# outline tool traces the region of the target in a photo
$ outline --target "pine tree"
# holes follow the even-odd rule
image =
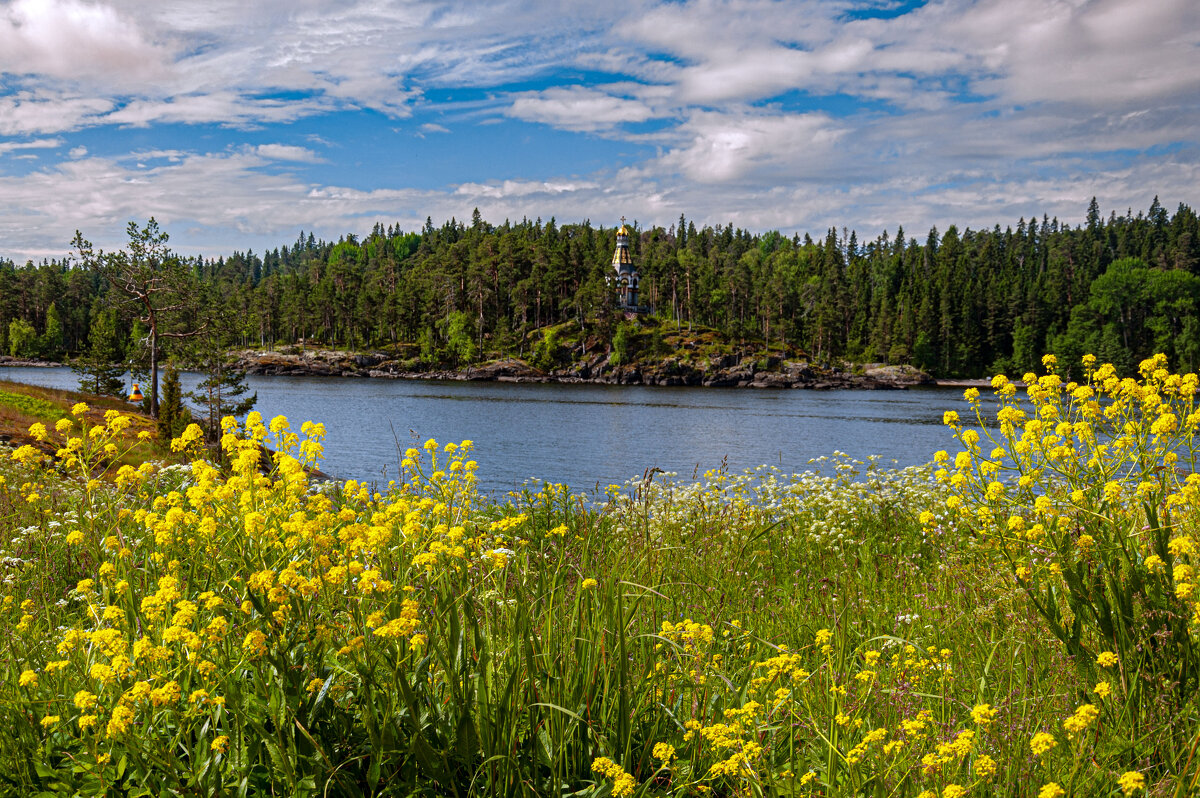
[[[158,366],[162,338],[189,338],[200,333],[201,329],[167,330],[170,326],[198,309],[193,277],[179,257],[167,248],[169,236],[159,228],[153,216],[142,229],[133,221],[128,224],[129,250],[98,254],[77,230],[73,243],[83,264],[108,282],[115,298],[124,300],[121,304],[133,310],[149,330],[150,358],[150,414],[157,417],[158,385]]]

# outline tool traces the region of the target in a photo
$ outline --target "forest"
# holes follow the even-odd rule
[[[1103,214],[1094,198],[1077,226],[1043,216],[988,230],[934,228],[920,240],[901,229],[861,242],[854,231],[831,229],[822,236],[757,233],[720,224],[700,227],[683,216],[667,228],[632,225],[631,250],[641,274],[641,298],[660,320],[710,329],[741,343],[799,349],[816,361],[911,363],[939,377],[972,377],[1033,369],[1047,351],[1072,364],[1088,351],[1128,373],[1149,354],[1163,351],[1181,372],[1200,367],[1200,220],[1186,204],[1169,213],[1156,198],[1148,211]],[[601,346],[610,346],[623,318],[608,281],[616,228],[538,220],[489,224],[476,211],[469,223],[453,219],[415,231],[377,224],[369,234],[324,241],[303,232],[294,243],[259,254],[248,251],[211,259],[170,253],[209,318],[222,318],[220,346],[277,348],[299,342],[349,349],[379,349],[406,353],[427,366],[454,367],[507,355],[527,356],[545,327],[573,322]],[[100,351],[116,363],[131,360],[146,332],[108,282],[78,255],[21,265],[0,256],[0,351],[16,357],[69,358],[96,350],[97,336],[112,338]],[[164,330],[196,322],[194,312],[164,320]]]

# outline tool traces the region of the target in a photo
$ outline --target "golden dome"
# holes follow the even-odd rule
[[[628,228],[623,224],[618,230],[616,235],[623,236],[628,236],[629,232]]]

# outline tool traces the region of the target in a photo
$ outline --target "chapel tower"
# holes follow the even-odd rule
[[[625,223],[625,217],[621,217],[622,226],[617,230],[615,251],[612,260],[612,265],[615,272],[615,283],[618,293],[618,304],[620,308],[637,311],[638,306],[638,287],[639,277],[638,272],[633,264],[629,248],[629,238],[630,232]]]

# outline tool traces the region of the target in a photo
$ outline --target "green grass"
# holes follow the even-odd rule
[[[7,436],[14,447],[28,443],[36,444],[48,454],[52,454],[55,447],[37,442],[29,435],[29,427],[36,422],[50,427],[55,422],[72,416],[71,409],[81,402],[89,407],[83,418],[91,424],[102,424],[105,412],[114,411],[129,415],[132,424],[120,437],[120,450],[118,456],[105,461],[95,475],[99,476],[125,465],[136,466],[148,460],[159,459],[176,463],[181,459],[165,451],[153,437],[149,440],[138,439],[139,432],[156,430],[153,419],[130,411],[130,405],[120,398],[30,385],[0,379],[0,432]]]
[[[5,391],[0,391],[0,405],[12,410],[42,421],[54,421],[66,415],[63,408],[49,401],[22,393],[12,393]]]
[[[1189,753],[1199,728],[1194,705],[1173,703],[1170,686],[1155,687],[1157,699],[1131,713],[1116,675],[1111,697],[1099,700],[991,549],[944,504],[947,493],[927,467],[890,471],[842,459],[824,462],[825,472],[791,475],[766,467],[742,474],[712,473],[696,484],[667,475],[615,487],[589,503],[554,485],[492,503],[475,494],[469,448],[407,452],[404,479],[386,487],[349,483],[311,489],[285,456],[265,481],[252,469],[257,435],[281,451],[297,451],[298,440],[252,425],[242,444],[229,443],[233,471],[221,475],[206,465],[152,468],[89,488],[68,473],[0,462],[0,524],[16,531],[4,548],[7,592],[0,618],[9,627],[0,676],[0,778],[11,793],[230,795],[704,795],[953,796],[957,786],[979,796],[1037,796],[1052,782],[1073,795],[1119,796],[1118,777],[1142,771],[1153,795],[1186,794],[1198,768]],[[1069,737],[1062,724],[1085,701],[1097,703],[1100,716],[1084,734]],[[1051,732],[1057,745],[1035,757],[1029,743],[1037,732]]]

